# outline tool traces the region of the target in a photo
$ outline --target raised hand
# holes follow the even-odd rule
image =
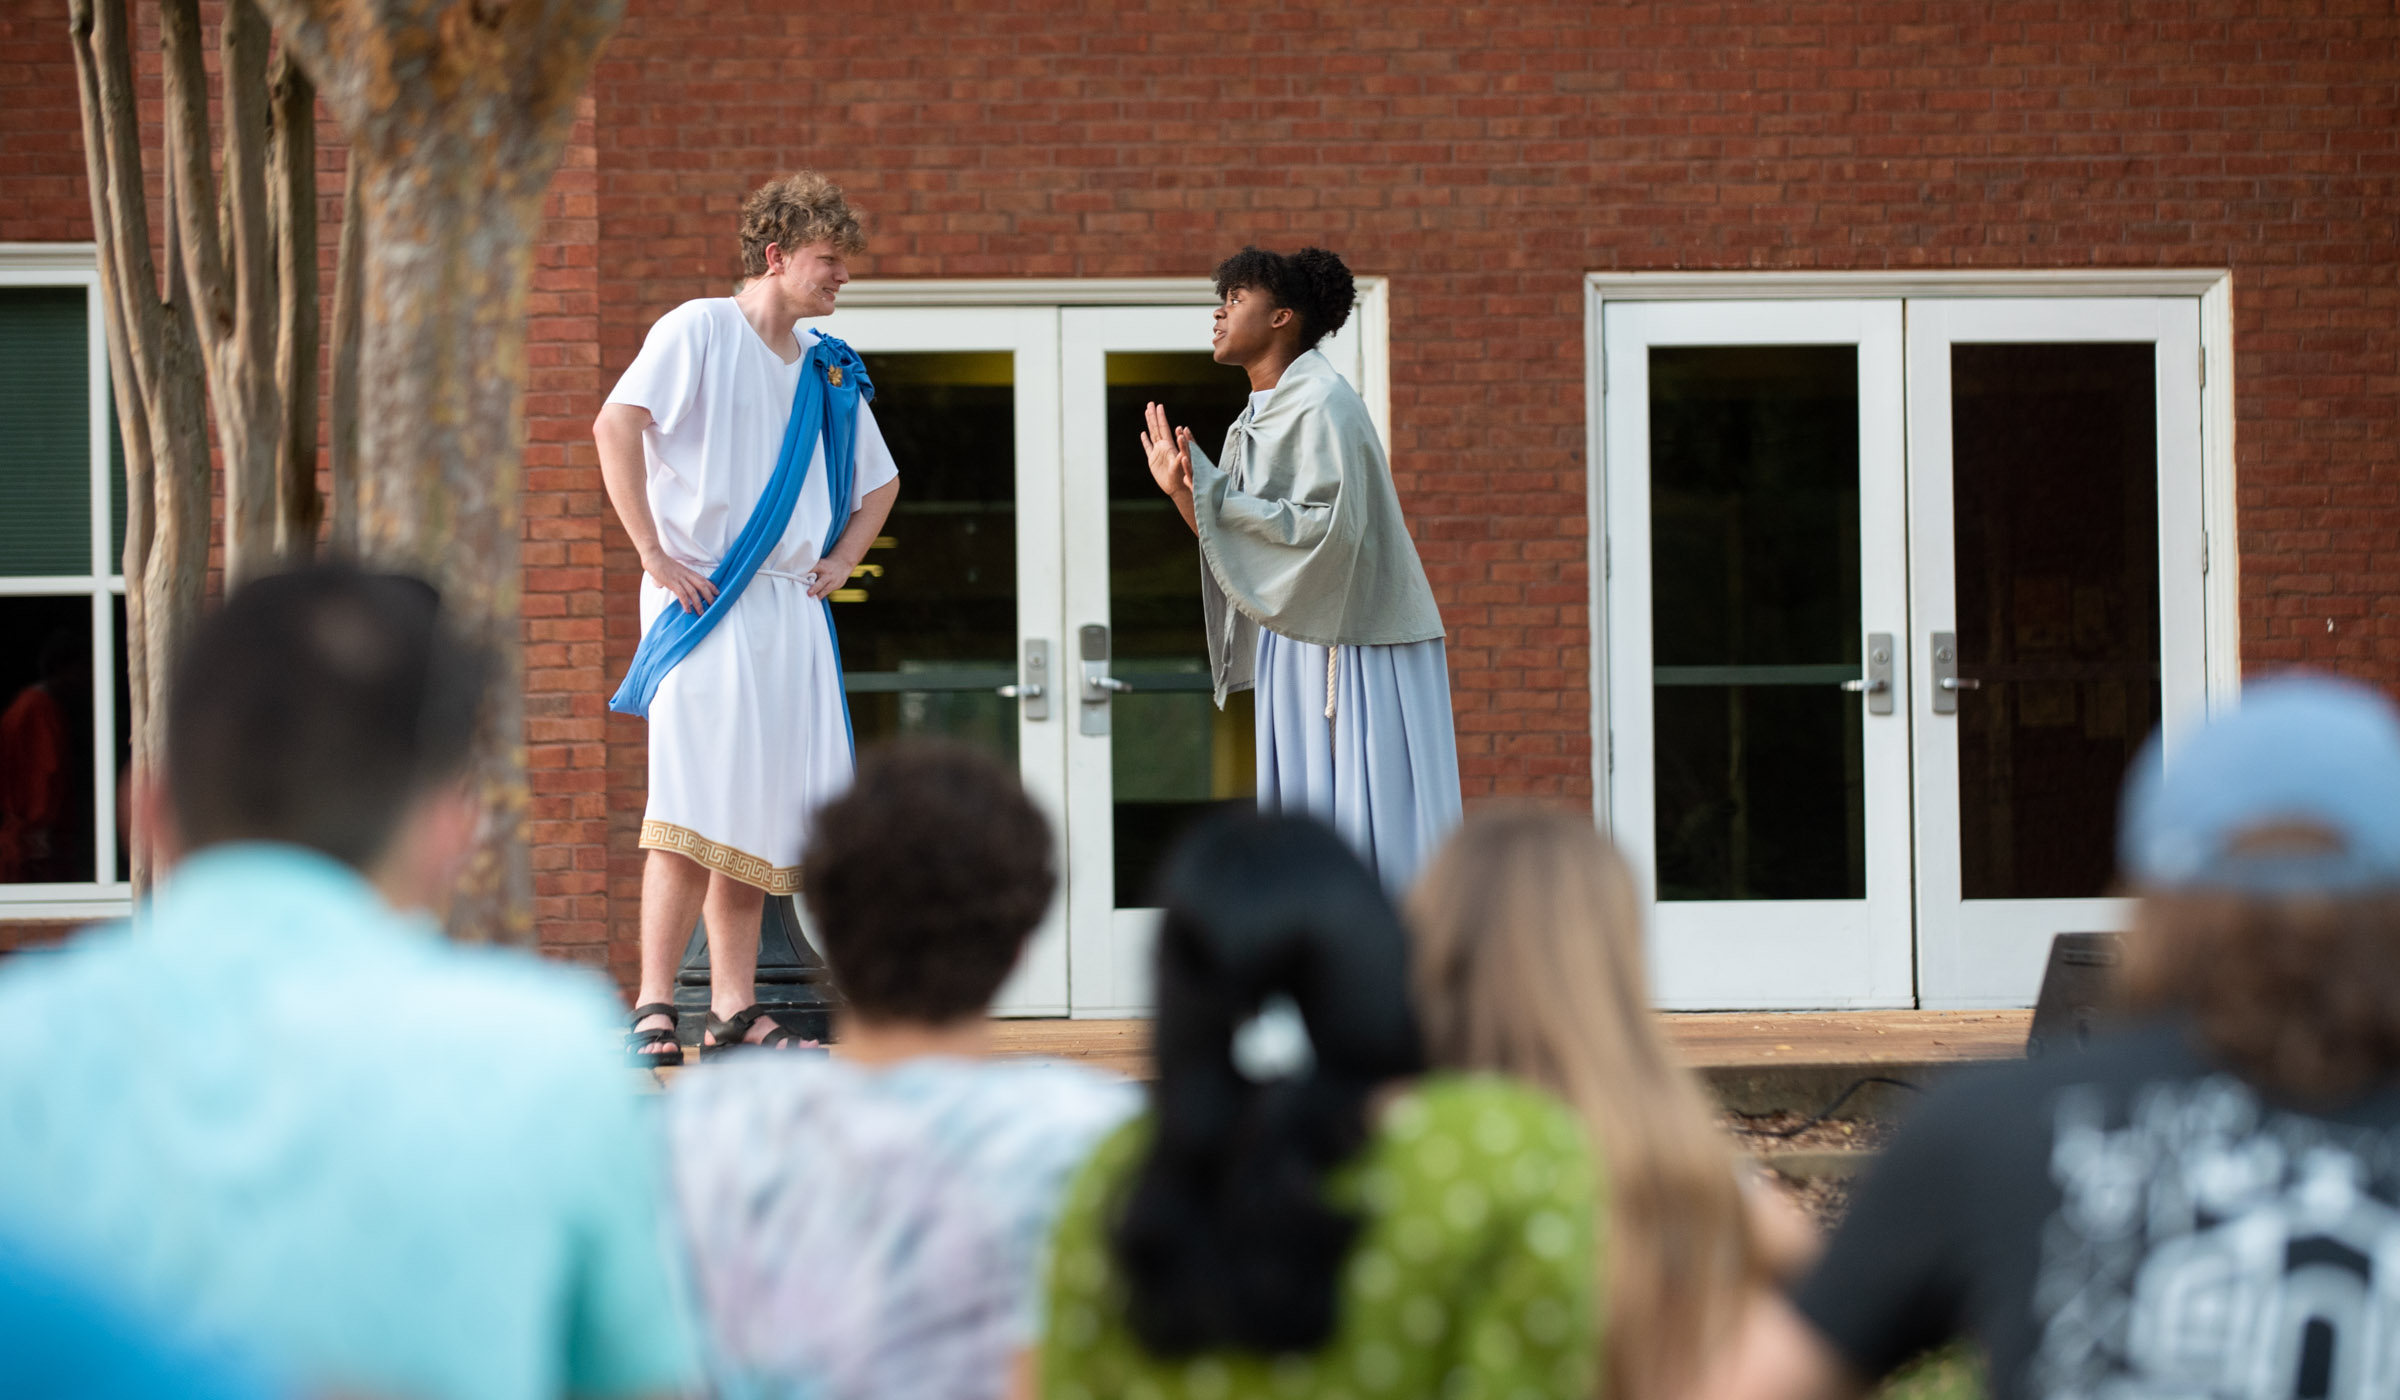
[[[1142,433],[1142,444],[1151,474],[1162,492],[1172,497],[1188,497],[1192,489],[1192,473],[1190,455],[1191,436],[1188,429],[1170,428],[1163,406],[1153,402],[1146,405],[1147,430]]]

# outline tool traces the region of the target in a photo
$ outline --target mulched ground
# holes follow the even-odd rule
[[[1760,1115],[1724,1114],[1724,1125],[1744,1150],[1754,1152],[1785,1150],[1877,1150],[1885,1144],[1891,1135],[1891,1126],[1880,1122],[1830,1119],[1802,1129],[1807,1116],[1794,1110],[1783,1110]]]

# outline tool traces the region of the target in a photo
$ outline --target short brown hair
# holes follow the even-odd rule
[[[803,894],[837,984],[857,1011],[876,1019],[940,1025],[983,1013],[999,990],[1049,905],[1057,883],[1051,830],[1012,772],[978,751],[946,741],[913,740],[870,752],[850,789],[818,811],[802,866]]]
[[[2263,1087],[2305,1100],[2336,1101],[2400,1075],[2400,895],[2258,897],[2217,892],[2150,893],[2141,900],[2127,944],[2124,991],[2134,1007],[2189,1015],[2203,1039],[2242,1076]]]
[[[417,578],[327,563],[260,578],[235,590],[222,608],[199,621],[176,660],[166,719],[166,776],[180,835],[189,848],[240,841],[276,841],[310,847],[361,870],[383,857],[412,800],[466,770],[493,663],[488,653],[457,631],[435,588]]]
[[[810,244],[826,242],[846,256],[864,252],[866,241],[857,212],[849,206],[841,189],[825,176],[813,171],[800,171],[771,181],[751,193],[743,202],[740,235],[745,275],[755,277],[767,274],[766,247],[773,243],[787,255]]]

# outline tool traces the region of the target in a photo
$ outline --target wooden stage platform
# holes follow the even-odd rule
[[[1706,1071],[1824,1067],[1929,1066],[2022,1056],[2030,1011],[1901,1011],[1770,1013],[1671,1013],[1663,1016],[1672,1037],[1694,1068]],[[1078,1060],[1136,1077],[1146,1074],[1149,1022],[1140,1020],[1044,1020],[998,1020],[994,1032],[1000,1054]]]

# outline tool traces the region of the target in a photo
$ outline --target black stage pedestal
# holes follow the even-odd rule
[[[2095,1033],[2108,1027],[2114,1010],[2117,969],[2122,960],[2121,936],[2107,932],[2080,932],[2054,935],[2029,1032],[2026,1050],[2028,1058],[2079,1053]]]
[[[793,899],[783,896],[768,896],[763,909],[756,983],[757,998],[772,1020],[796,1036],[824,1043],[832,1042],[830,1012],[840,999],[831,983],[829,970],[801,931]],[[681,1041],[687,1045],[699,1045],[709,1013],[711,972],[704,923],[695,926],[677,973],[674,995]]]

